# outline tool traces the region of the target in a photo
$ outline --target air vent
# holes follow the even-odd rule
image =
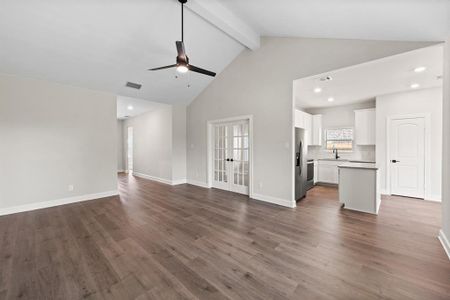
[[[321,81],[331,81],[333,78],[330,76],[323,76],[325,77],[321,77],[320,80]]]
[[[127,82],[126,85],[126,86],[130,88],[139,89],[137,90],[141,89],[142,85],[140,84],[135,83],[131,82]]]

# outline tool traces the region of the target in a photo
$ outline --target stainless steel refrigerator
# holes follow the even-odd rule
[[[307,162],[306,158],[307,154],[307,150],[306,137],[305,130],[300,128],[295,128],[295,196],[296,202],[306,196],[306,192],[307,186],[306,188],[307,176]]]

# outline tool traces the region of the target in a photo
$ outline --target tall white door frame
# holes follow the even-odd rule
[[[249,139],[249,182],[248,180],[249,188],[249,197],[252,198],[253,196],[253,115],[243,115],[245,116],[240,116],[221,119],[207,121],[207,184],[208,188],[212,188],[213,178],[213,158],[214,160],[213,152],[214,148],[213,141],[213,129],[214,125],[218,124],[235,122],[244,121],[248,121]]]
[[[390,165],[391,159],[391,133],[390,131],[393,120],[404,119],[423,118],[425,121],[425,144],[424,155],[425,159],[424,164],[424,176],[425,180],[424,189],[424,199],[430,199],[431,187],[431,115],[428,113],[417,113],[415,114],[410,114],[392,115],[387,117],[386,128],[386,189],[388,194],[391,195],[391,170]]]
[[[127,126],[126,139],[126,155],[125,159],[126,159],[125,163],[126,167],[126,173],[133,173],[134,165],[134,130],[132,126]],[[130,147],[130,143],[131,141],[131,145]],[[130,162],[131,159],[131,164]]]

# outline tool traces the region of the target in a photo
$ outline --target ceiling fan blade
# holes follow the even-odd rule
[[[170,68],[175,67],[178,65],[174,64],[172,65],[171,65],[160,67],[149,69],[147,70],[151,71],[155,71],[159,70],[166,69]]]
[[[211,71],[206,70],[192,65],[188,65],[188,69],[191,71],[199,73],[210,76],[215,77],[216,75],[217,74]]]
[[[176,46],[179,58],[180,57],[181,57],[185,58],[186,56],[185,52],[184,43],[181,41],[176,41]]]

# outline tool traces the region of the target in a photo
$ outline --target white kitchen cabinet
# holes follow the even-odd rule
[[[376,112],[374,108],[368,109],[355,110],[355,145],[375,145],[376,135]]]
[[[311,145],[312,141],[312,121],[313,117],[312,115],[305,112],[299,110],[295,110],[295,127],[305,129],[306,133],[306,139],[307,145]]]
[[[314,176],[313,181],[314,179],[314,183],[315,185],[318,181],[318,161],[316,160],[314,160]]]
[[[321,146],[322,144],[322,115],[312,115],[311,127],[311,141],[310,145],[317,146]]]
[[[312,120],[313,116],[311,114],[305,113],[304,118],[304,122],[306,133],[306,139],[307,145],[311,145],[312,143]]]
[[[318,162],[317,173],[317,181],[323,183],[338,184],[338,165],[342,164],[342,161],[324,160],[319,160]]]
[[[299,110],[295,110],[295,127],[300,128],[306,129],[305,128],[305,117],[306,113],[302,111]]]

